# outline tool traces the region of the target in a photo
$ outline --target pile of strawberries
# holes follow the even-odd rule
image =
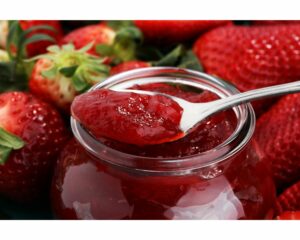
[[[68,125],[71,104],[75,96],[87,91],[90,87],[111,75],[133,69],[151,66],[177,66],[205,72],[230,82],[242,91],[300,80],[300,21],[253,21],[241,26],[231,21],[194,20],[190,21],[108,21],[85,22],[75,21],[33,21],[0,21],[0,195],[13,201],[30,204],[47,198],[54,166],[59,153],[71,135]],[[254,102],[254,107],[258,118],[256,132],[254,137],[258,144],[262,158],[267,161],[272,170],[278,193],[276,208],[277,219],[300,219],[300,189],[300,140],[300,94],[293,94],[284,97]]]

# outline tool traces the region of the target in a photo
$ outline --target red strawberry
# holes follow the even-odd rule
[[[35,64],[30,78],[29,85],[30,91],[42,99],[53,104],[69,113],[71,103],[76,95],[83,92],[96,83],[105,79],[109,72],[108,66],[102,64],[104,59],[86,53],[92,45],[87,46],[79,50],[75,50],[73,44],[65,45],[60,48],[57,46],[52,46],[48,48],[48,54],[42,55],[40,56]]]
[[[53,28],[56,31],[46,30],[36,30],[30,33],[28,36],[29,37],[35,34],[46,34],[52,37],[57,41],[59,41],[63,36],[63,34],[61,26],[59,21],[41,20],[20,20],[19,22],[22,29],[24,30],[28,30],[29,28],[41,25],[47,25]],[[45,53],[47,51],[46,48],[51,45],[53,45],[53,42],[47,41],[40,41],[33,43],[29,44],[26,46],[27,54],[29,57],[35,56],[39,54]]]
[[[98,44],[112,44],[114,40],[116,34],[114,30],[110,27],[105,24],[106,23],[102,23],[100,24],[90,25],[79,28],[73,31],[68,34],[62,39],[60,43],[63,44],[72,43],[76,47],[74,48],[79,49],[83,47],[92,42],[94,43],[93,47],[89,50],[89,53],[97,55],[95,47]]]
[[[146,62],[142,61],[134,60],[132,61],[130,61],[119,64],[111,68],[110,73],[110,75],[114,75],[122,72],[131,70],[140,68],[149,67],[151,66],[151,63]]]
[[[52,107],[29,94],[21,92],[8,92],[0,95],[0,163],[0,194],[14,200],[21,202],[30,202],[44,196],[47,192],[49,185],[53,165],[60,150],[66,140],[67,133],[62,120],[58,113]]]
[[[293,185],[285,190],[277,199],[276,206],[276,210],[278,214],[280,214],[286,211],[296,211],[300,210],[300,181],[299,181]]]
[[[136,20],[134,22],[137,27],[140,28],[144,35],[146,41],[157,43],[162,43],[166,44],[173,43],[180,43],[186,41],[191,40],[198,36],[205,31],[223,25],[227,24],[231,24],[231,21],[219,20]]]
[[[234,26],[226,27],[222,27],[211,31],[199,38],[194,45],[194,51],[200,60],[206,72],[212,74],[229,81],[236,85],[242,91],[283,83],[294,81],[300,79],[300,25],[299,25],[256,27]]]
[[[99,24],[91,25],[79,28],[73,31],[67,35],[62,39],[61,44],[71,43],[74,44],[75,48],[78,49],[88,44],[93,43],[93,47],[90,49],[89,53],[96,55],[108,57],[107,62],[114,61],[118,63],[125,61],[135,60],[136,47],[141,43],[142,39],[142,34],[140,30],[134,26],[131,21],[107,21]]]
[[[275,218],[278,220],[300,220],[300,211],[287,211],[285,212],[284,212]]]
[[[257,123],[255,138],[261,150],[262,157],[272,165],[273,175],[275,181],[278,187],[281,187],[294,182],[300,179],[300,161],[299,163],[300,154],[300,94],[291,94],[293,95],[288,95],[282,98],[267,112],[260,117]]]

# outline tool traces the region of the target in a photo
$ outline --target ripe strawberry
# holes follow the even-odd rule
[[[131,70],[140,68],[149,67],[151,66],[151,63],[146,62],[142,61],[134,60],[132,61],[130,61],[119,64],[111,68],[110,73],[110,75],[114,75],[122,72]]]
[[[233,83],[242,91],[283,83],[294,81],[300,79],[300,24],[296,25],[266,26],[253,27],[235,26],[223,27],[210,31],[198,39],[194,45],[194,51],[200,60],[205,71]],[[256,104],[256,111],[260,107]]]
[[[0,95],[0,110],[1,114],[0,119],[0,194],[16,201],[23,202],[30,202],[42,197],[47,193],[53,165],[60,150],[66,140],[66,130],[60,116],[52,107],[31,95],[23,92],[8,92]]]
[[[231,24],[231,21],[220,20],[135,20],[134,22],[137,27],[140,28],[144,35],[146,41],[157,43],[169,44],[172,43],[180,43],[186,41],[191,40],[198,36],[205,31],[222,25]]]
[[[300,210],[300,181],[299,181],[293,185],[285,190],[277,199],[276,206],[276,210],[278,214],[280,214],[286,211],[296,211]]]
[[[64,37],[60,42],[60,44],[66,44],[71,43],[76,47],[74,48],[79,49],[83,47],[92,42],[94,43],[93,47],[89,50],[89,53],[96,55],[97,55],[96,49],[96,45],[99,44],[112,44],[114,40],[116,34],[115,31],[104,23],[99,23],[101,24],[90,25],[79,28],[71,32],[65,36]]]
[[[47,34],[58,42],[63,36],[63,32],[59,21],[49,20],[20,20],[19,23],[21,27],[24,31],[36,26],[45,25],[49,26],[53,28],[53,31],[49,30],[43,29],[36,30],[31,32],[28,36],[29,37],[35,34]],[[48,46],[53,45],[53,42],[45,40],[38,41],[38,42],[27,44],[26,49],[28,57],[37,56],[35,55],[41,54],[46,52]]]
[[[300,154],[300,94],[291,94],[293,95],[288,95],[282,98],[267,112],[260,117],[257,123],[255,138],[261,150],[262,157],[271,164],[273,172],[273,176],[278,188],[292,183],[300,179],[300,164],[299,160]]]
[[[35,63],[29,82],[29,87],[31,92],[42,99],[53,104],[69,113],[71,103],[76,95],[85,91],[93,85],[106,78],[109,72],[108,66],[102,64],[104,59],[88,54],[87,52],[92,46],[92,44],[78,50],[75,50],[73,44],[61,46],[61,48],[57,46],[52,46],[48,48],[48,53],[37,57],[38,61]]]
[[[287,211],[285,212],[284,212],[275,218],[278,220],[300,220],[300,211]]]
[[[74,44],[75,48],[78,49],[88,44],[93,43],[93,47],[88,52],[94,55],[98,55],[103,57],[107,57],[107,63],[113,61],[119,63],[124,61],[128,61],[136,59],[136,50],[137,46],[141,43],[142,39],[142,34],[140,30],[134,26],[131,21],[107,21],[99,24],[91,25],[79,28],[71,32],[62,39],[61,44],[65,44],[70,43]]]

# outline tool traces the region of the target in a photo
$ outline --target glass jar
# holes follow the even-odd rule
[[[244,104],[233,108],[236,119],[235,129],[225,141],[212,149],[195,155],[172,158],[138,156],[115,150],[92,137],[75,119],[71,118],[71,126],[75,137],[67,145],[61,155],[57,165],[52,188],[52,203],[55,216],[62,219],[263,219],[272,217],[272,210],[275,197],[275,190],[269,169],[260,157],[259,149],[252,137],[255,127],[255,114],[250,104]],[[157,67],[135,70],[116,75],[93,87],[90,91],[100,88],[109,88],[116,89],[130,86],[134,83],[144,84],[150,82],[168,82],[196,87],[209,91],[221,97],[229,96],[238,92],[231,84],[202,73],[184,69],[164,67]]]

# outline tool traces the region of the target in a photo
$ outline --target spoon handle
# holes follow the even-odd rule
[[[300,81],[296,81],[296,82],[289,83],[273,86],[257,89],[234,95],[221,99],[212,102],[210,103],[214,105],[214,112],[219,111],[225,110],[234,106],[238,105],[242,103],[246,103],[255,100],[267,98],[283,95],[288,94],[300,92]]]

